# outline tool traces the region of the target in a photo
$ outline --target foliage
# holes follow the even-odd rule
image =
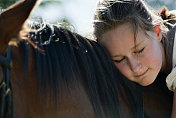
[[[45,7],[49,4],[56,4],[61,5],[62,2],[58,0],[46,0],[42,1],[42,3],[40,5],[40,7]]]
[[[175,5],[176,7],[176,0],[145,0],[150,6],[156,9],[161,9],[161,7],[165,6],[166,7],[170,10],[172,10],[176,8]]]
[[[0,8],[1,10],[4,9],[13,4],[17,1],[15,0],[0,0]]]

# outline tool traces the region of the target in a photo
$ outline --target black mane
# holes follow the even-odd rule
[[[133,109],[134,115],[135,117],[137,112],[135,108],[137,108],[135,102],[134,104],[135,99],[132,95],[128,84],[128,87],[124,81],[125,79],[120,73],[120,72],[116,70],[107,52],[101,45],[96,42],[92,40],[87,39],[79,35],[61,27],[56,25],[47,24],[43,24],[39,23],[31,26],[36,31],[30,32],[29,39],[36,45],[41,49],[44,50],[44,54],[37,50],[38,49],[33,48],[33,52],[35,55],[37,76],[38,94],[42,91],[50,91],[55,97],[56,102],[59,97],[59,93],[61,89],[61,84],[64,82],[70,92],[71,91],[69,88],[70,83],[81,81],[85,87],[88,91],[88,95],[93,106],[95,112],[97,116],[101,118],[102,116],[101,105],[103,110],[107,115],[115,118],[120,117],[120,110],[119,95],[124,96],[121,94],[122,88],[126,91],[130,102]],[[26,65],[28,65],[28,60],[29,54],[28,50],[31,45],[29,45],[28,41],[23,41],[20,45],[23,55],[25,55]]]

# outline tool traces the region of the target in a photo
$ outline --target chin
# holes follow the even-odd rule
[[[146,86],[151,85],[154,81],[155,79],[148,81],[143,80],[143,81],[139,83],[141,86]],[[146,79],[147,79],[147,78],[146,77]]]

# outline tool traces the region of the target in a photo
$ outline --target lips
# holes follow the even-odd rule
[[[146,71],[141,74],[137,75],[134,76],[138,78],[143,76],[147,73],[148,69]]]

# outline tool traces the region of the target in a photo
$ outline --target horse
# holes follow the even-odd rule
[[[58,25],[54,25],[46,23],[34,22],[26,28],[28,19],[38,0],[22,0],[9,7],[1,13],[0,18],[0,65],[1,63],[0,70],[0,117],[3,118],[81,118],[150,118],[158,117],[162,118],[170,117],[173,94],[167,90],[167,89],[164,85],[157,81],[150,86],[144,88],[134,83],[129,81],[116,69],[107,52],[103,47],[95,41],[91,40]],[[159,78],[160,79],[164,77],[163,73]],[[166,99],[167,103],[164,102]]]

